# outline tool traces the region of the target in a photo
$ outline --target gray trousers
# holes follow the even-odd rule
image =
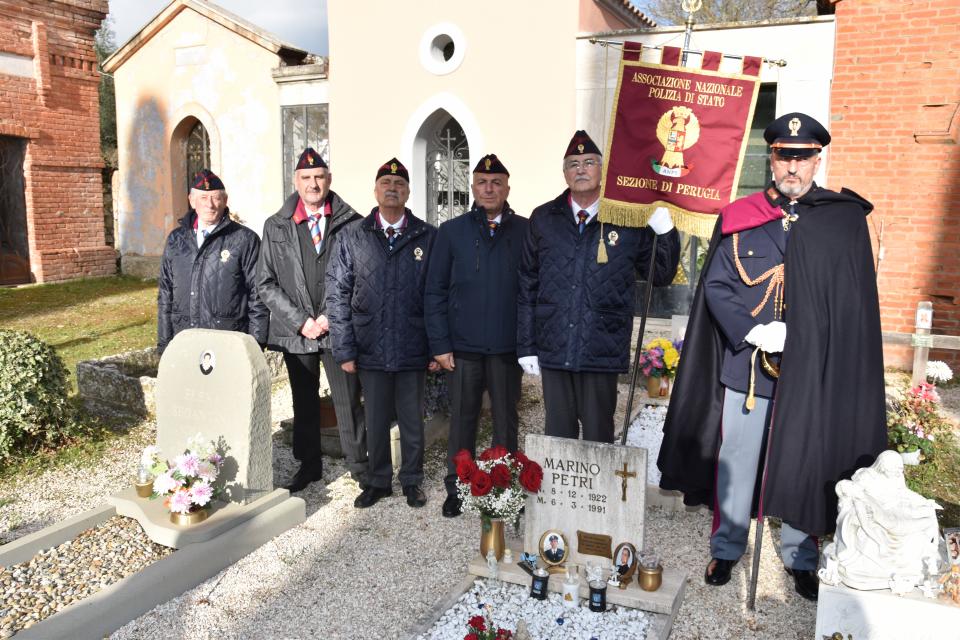
[[[610,443],[614,440],[614,415],[617,399],[617,373],[575,372],[545,368],[541,370],[545,410],[545,435],[577,439],[580,435],[580,425],[582,424],[583,440]]]
[[[399,427],[402,463],[397,477],[402,486],[419,485],[423,482],[424,433],[423,410],[425,378],[425,370],[396,372],[360,369],[359,374],[364,394],[364,406],[368,448],[368,485],[386,490],[391,487],[393,474],[390,443],[390,430],[395,416]]]
[[[489,391],[493,421],[492,446],[503,446],[512,452],[518,449],[518,430],[519,420],[517,406],[520,398],[522,373],[515,354],[499,354],[479,357],[478,359],[456,358],[454,371],[448,374],[448,382],[450,393],[450,427],[448,439],[448,472],[445,478],[445,486],[448,494],[456,495],[456,468],[452,458],[462,449],[467,449],[475,458],[477,431],[484,389]]]
[[[764,453],[773,405],[770,399],[756,396],[756,407],[748,413],[744,407],[747,394],[726,388],[722,416],[722,441],[718,460],[713,529],[711,540],[712,556],[719,559],[737,560],[744,554],[748,540],[753,498],[760,479],[758,475]],[[781,557],[786,567],[799,570],[816,570],[818,563],[818,547],[816,538],[794,528],[784,522],[781,529]]]
[[[336,415],[342,450],[353,479],[362,485],[366,483],[368,466],[366,432],[363,407],[361,400],[361,385],[358,375],[346,373],[339,365],[330,351],[324,349],[321,353],[321,360],[330,387]]]

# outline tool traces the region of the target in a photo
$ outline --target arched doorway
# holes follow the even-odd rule
[[[422,192],[424,196],[423,209],[425,218],[430,224],[437,225],[467,211],[470,205],[470,153],[468,140],[463,128],[458,121],[443,109],[439,109],[424,121],[417,136],[417,150],[422,149],[424,154],[415,153],[415,161],[423,162]],[[418,173],[414,167],[414,175]]]
[[[187,210],[187,197],[193,176],[203,168],[211,168],[210,136],[206,128],[200,120],[192,116],[187,116],[173,130],[170,153],[173,203],[176,218]]]

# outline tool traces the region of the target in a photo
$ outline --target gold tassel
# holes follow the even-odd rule
[[[755,385],[756,369],[755,367],[757,354],[760,349],[758,346],[753,351],[751,357],[751,367],[749,391],[745,404],[746,411],[752,411],[755,407],[756,403],[755,396]]]
[[[608,258],[604,240],[604,229],[602,221],[601,224],[601,231],[599,239],[599,243],[597,253],[597,264],[604,264],[608,262]]]

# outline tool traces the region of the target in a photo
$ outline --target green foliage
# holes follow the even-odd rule
[[[68,391],[67,381],[68,373],[61,358],[54,349],[31,334],[23,331],[0,330],[0,461],[27,448],[56,442],[71,431],[72,413],[67,401]]]
[[[888,442],[891,448],[901,452],[915,451],[919,449],[922,453],[922,458],[928,460],[934,456],[936,440],[950,432],[952,426],[939,415],[937,407],[940,400],[934,386],[926,382],[904,393],[901,398],[891,400],[888,405],[887,414]]]
[[[115,35],[112,28],[112,19],[108,16],[102,23],[100,29],[96,32],[94,47],[101,73],[99,87],[100,121],[100,130],[101,150],[104,160],[109,167],[115,168],[117,155],[117,131],[114,78],[102,71],[102,64],[116,49]]]

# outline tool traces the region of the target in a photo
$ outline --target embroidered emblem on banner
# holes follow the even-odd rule
[[[664,148],[664,153],[660,160],[651,159],[651,165],[656,173],[664,176],[675,177],[686,176],[694,167],[693,163],[684,166],[683,151],[693,146],[699,140],[700,132],[700,125],[697,117],[689,107],[675,106],[662,115],[658,122],[656,134],[658,139]]]
[[[414,257],[415,261],[421,261],[423,256],[423,252],[422,248],[418,247],[414,249]]]

